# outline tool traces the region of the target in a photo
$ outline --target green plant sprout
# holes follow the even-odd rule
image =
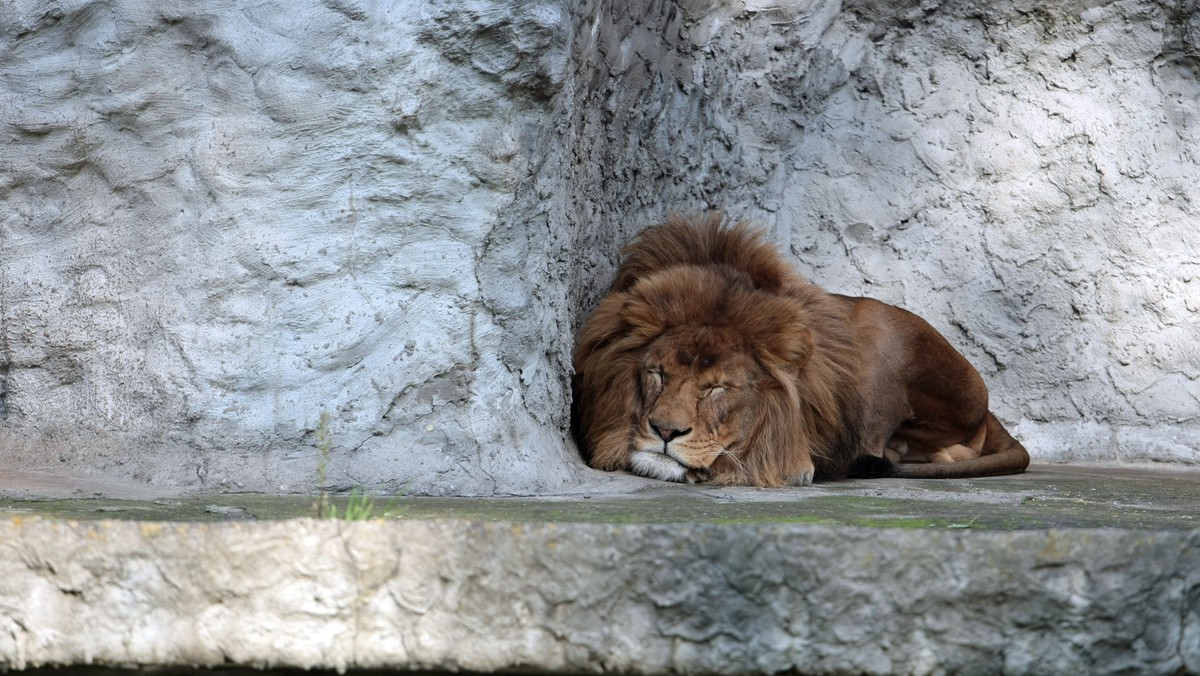
[[[327,484],[332,436],[330,429],[330,415],[324,409],[319,416],[316,434],[318,455],[317,472],[319,494],[315,507],[316,517],[320,519],[339,519],[347,521],[369,520],[386,516],[398,503],[400,496],[394,498],[377,514],[377,506],[375,498],[367,494],[360,488],[352,489],[344,511],[339,515],[338,507],[331,500]]]
[[[956,523],[948,524],[945,528],[952,529],[964,529],[971,528],[973,525],[980,517],[978,514],[965,523]]]
[[[355,488],[351,491],[348,502],[341,517],[343,520],[350,521],[367,520],[375,518],[376,503],[373,497],[366,494],[360,489]],[[338,518],[336,514],[336,507],[334,507],[330,518]]]
[[[336,518],[336,508],[330,503],[327,487],[327,469],[332,441],[329,426],[329,412],[324,410],[320,413],[316,434],[318,455],[317,472],[319,493],[315,509],[317,518]]]

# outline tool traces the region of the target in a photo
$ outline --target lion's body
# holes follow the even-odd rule
[[[1021,472],[1029,456],[988,411],[987,389],[978,373],[940,334],[917,316],[879,301],[832,295],[800,278],[758,234],[743,225],[725,227],[716,216],[692,221],[676,217],[643,233],[627,250],[613,287],[581,330],[575,355],[577,432],[590,465],[603,470],[626,470],[669,481],[701,480],[762,486],[810,483],[814,478],[858,474],[942,477],[975,476]]]

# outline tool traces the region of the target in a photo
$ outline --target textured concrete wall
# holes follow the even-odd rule
[[[994,408],[1041,460],[1136,459],[1200,461],[1200,338],[1197,244],[1200,18],[1194,3],[974,2],[918,3],[757,0],[753,2],[443,1],[406,3],[155,3],[127,2],[11,3],[0,6],[0,248],[0,455],[7,466],[54,467],[206,489],[305,490],[314,482],[315,424],[321,409],[332,413],[334,483],[413,492],[482,494],[556,491],[586,478],[565,435],[570,335],[608,282],[620,244],[666,211],[717,207],[759,221],[811,277],[837,291],[873,295],[919,311],[971,357],[993,388]]]
[[[474,670],[522,669],[560,673],[912,673],[1176,674],[1200,672],[1200,540],[1194,531],[1156,533],[1116,530],[1005,532],[851,529],[793,525],[636,525],[487,523],[463,521],[345,523],[307,520],[213,525],[48,522],[0,521],[0,668],[60,665],[246,666]]]
[[[554,298],[519,266],[503,275],[486,262],[488,245],[508,228],[532,228],[532,213],[505,216],[531,167],[566,63],[568,11],[557,2],[263,3],[127,2],[7,3],[0,7],[0,188],[3,192],[0,357],[0,448],[5,464],[128,475],[150,482],[215,489],[308,490],[315,480],[314,432],[321,410],[330,411],[335,456],[329,467],[334,484],[420,492],[538,491],[559,488],[578,464],[564,441],[564,393],[526,395],[525,384],[542,365],[547,344],[570,337],[544,310]],[[551,322],[518,342],[521,354],[500,361],[502,330],[484,292],[508,294],[509,305]],[[546,265],[542,246],[529,266]]]

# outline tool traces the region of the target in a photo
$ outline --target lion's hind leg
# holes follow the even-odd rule
[[[940,449],[928,456],[928,462],[945,464],[952,463],[979,457],[979,453],[970,447],[962,444],[957,444]]]
[[[942,447],[938,446],[925,446],[894,439],[885,447],[883,457],[894,463],[922,463],[949,464],[979,457],[980,453],[969,445],[961,444],[954,444]]]
[[[946,464],[968,460],[980,457],[983,453],[988,427],[986,418],[979,426],[975,434],[970,441],[965,444],[958,443],[936,449],[928,455],[928,462]]]
[[[910,478],[962,478],[991,476],[1020,473],[1029,465],[1029,457],[1025,448],[1008,433],[992,414],[988,413],[978,433],[966,444],[952,444],[935,450],[927,455],[924,464],[914,464],[913,444],[909,444],[909,455],[904,458],[905,462],[896,466],[895,476]]]

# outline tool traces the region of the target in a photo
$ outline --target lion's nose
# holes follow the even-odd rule
[[[657,435],[665,442],[669,442],[674,439],[687,434],[691,431],[691,428],[682,430],[667,426],[652,423],[652,426]]]

